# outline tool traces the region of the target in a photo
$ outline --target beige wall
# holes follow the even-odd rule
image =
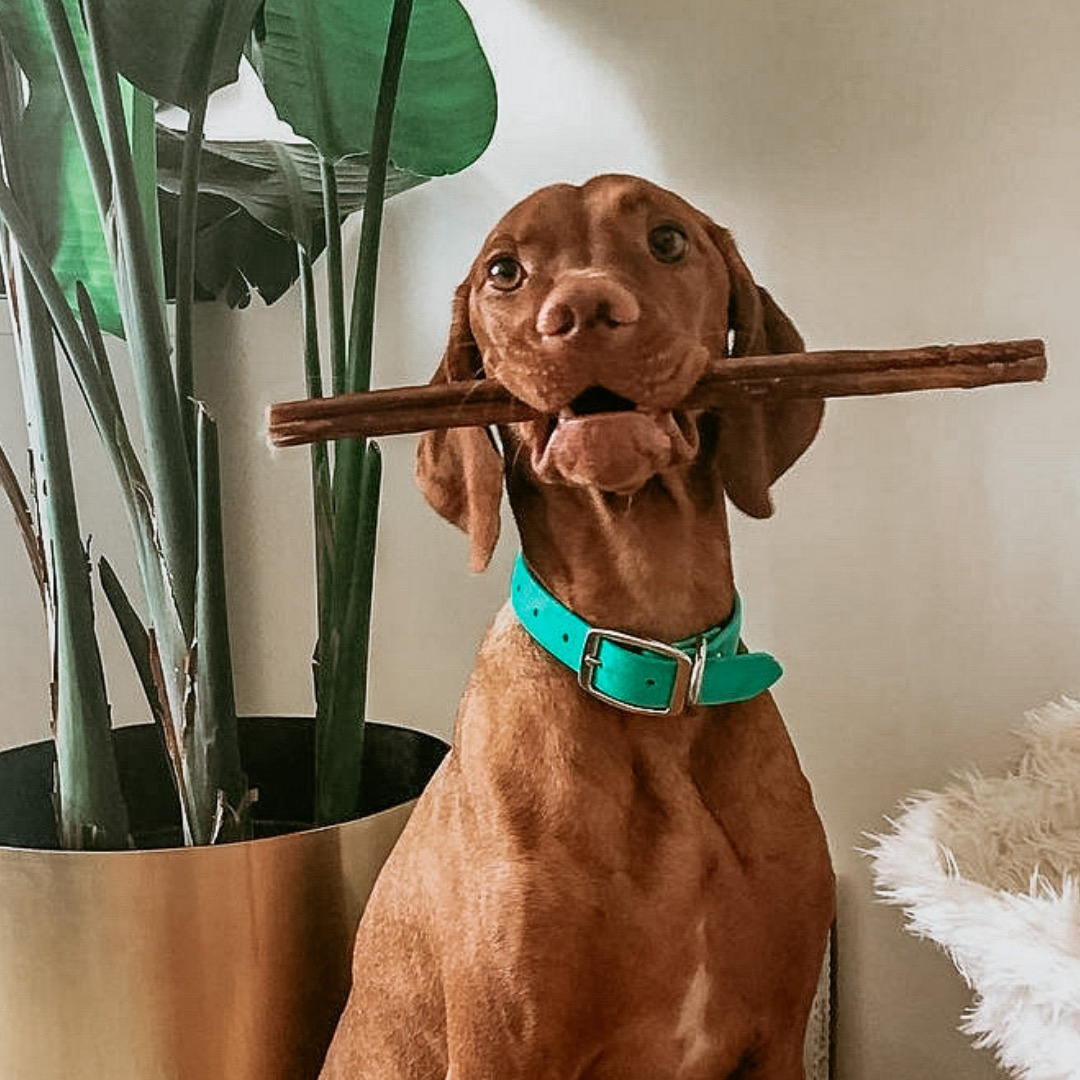
[[[816,791],[842,881],[840,932],[840,1064],[844,1080],[982,1079],[997,1072],[953,1030],[966,996],[949,963],[901,933],[898,913],[875,905],[859,844],[908,791],[940,784],[969,762],[999,768],[1022,710],[1078,687],[1080,644],[1080,333],[1074,313],[1080,285],[1080,7],[1069,0],[620,0],[466,0],[497,72],[502,112],[494,146],[474,169],[403,196],[392,205],[382,279],[379,378],[387,383],[424,381],[440,354],[449,297],[482,234],[505,207],[538,184],[611,170],[636,171],[675,188],[736,230],[747,260],[817,347],[877,347],[1034,336],[1046,337],[1053,371],[1048,385],[832,404],[819,442],[777,492],[778,515],[767,523],[734,522],[737,576],[747,603],[750,641],[776,651],[788,668],[777,694]],[[233,609],[242,707],[287,712],[309,708],[307,661],[313,630],[305,452],[267,453],[260,430],[266,403],[302,393],[294,310],[287,304],[271,311],[207,312],[202,329],[215,357],[202,370],[202,388],[224,422]],[[381,546],[372,712],[447,733],[475,643],[502,597],[512,542],[485,578],[468,578],[462,541],[425,509],[410,483],[412,442],[387,441],[388,478]],[[36,737],[43,731],[45,661],[31,587],[9,528],[1,533],[0,645],[6,657],[0,742]],[[99,550],[118,544],[114,512],[95,494],[87,511]],[[5,367],[0,429],[9,447],[18,439],[10,369]],[[113,678],[117,714],[139,713],[131,683]]]

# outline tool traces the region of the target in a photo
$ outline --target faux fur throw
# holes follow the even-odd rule
[[[1023,752],[1013,769],[1004,777],[965,776],[942,792],[918,794],[904,806],[889,835],[873,837],[872,857],[879,896],[904,908],[910,933],[936,941],[949,955],[975,994],[961,1027],[980,1046],[994,1049],[1002,1066],[1023,1080],[1076,1080],[1080,1075],[1080,702],[1068,699],[1030,714],[1020,734]]]

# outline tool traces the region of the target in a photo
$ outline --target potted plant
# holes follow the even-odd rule
[[[248,283],[302,281],[308,392],[322,392],[311,266],[323,245],[327,249],[333,390],[363,389],[370,377],[375,274],[383,198],[428,176],[463,168],[484,149],[495,119],[492,80],[467,16],[456,0],[380,3],[296,5],[285,0],[192,0],[181,6],[138,0],[3,0],[0,4],[0,221],[34,467],[35,498],[23,499],[9,469],[4,476],[42,587],[53,652],[54,743],[0,754],[0,1069],[3,1076],[232,1076],[263,1080],[314,1075],[346,988],[349,944],[362,899],[408,812],[407,802],[373,818],[356,816],[415,795],[442,753],[438,744],[410,735],[411,750],[364,754],[363,694],[379,472],[375,447],[350,441],[312,452],[320,618],[315,660],[316,737],[307,722],[238,722],[232,693],[215,427],[196,399],[191,310],[198,293]],[[152,725],[113,732],[94,620],[94,590],[71,477],[58,353],[69,363],[115,476],[139,566],[136,600],[104,559],[99,576],[146,691]],[[210,92],[232,80],[246,50],[278,111],[309,144],[208,147],[202,135]],[[124,337],[142,430],[133,437],[112,377],[109,336]],[[345,313],[341,222],[366,200],[351,317]],[[185,108],[189,123],[182,139],[154,131],[154,99]],[[266,820],[340,826],[243,843]],[[130,852],[131,838],[170,845],[177,829],[192,848]],[[165,278],[176,294],[174,330],[165,317]],[[373,728],[368,751],[382,750],[397,737]],[[156,198],[159,180],[168,190],[163,231]],[[163,256],[162,231],[175,245],[175,262]]]

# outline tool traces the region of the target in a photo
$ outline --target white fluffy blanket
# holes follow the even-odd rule
[[[974,993],[974,1002],[961,1027],[981,1047],[993,1047],[1003,1067],[1024,1080],[1076,1080],[1080,1075],[1080,701],[1066,700],[1031,713],[1020,733],[1022,752],[1012,771],[1002,777],[965,776],[940,793],[921,793],[905,804],[889,835],[873,837],[872,857],[879,896],[905,909],[908,930],[945,948]]]

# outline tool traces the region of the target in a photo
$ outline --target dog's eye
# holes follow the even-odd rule
[[[648,234],[648,243],[651,254],[661,262],[670,263],[679,262],[685,255],[689,246],[689,242],[685,233],[677,226],[669,224],[654,227]]]
[[[487,269],[487,280],[495,288],[504,291],[510,291],[519,287],[525,279],[525,271],[521,264],[514,258],[510,256],[499,256],[489,263]]]

